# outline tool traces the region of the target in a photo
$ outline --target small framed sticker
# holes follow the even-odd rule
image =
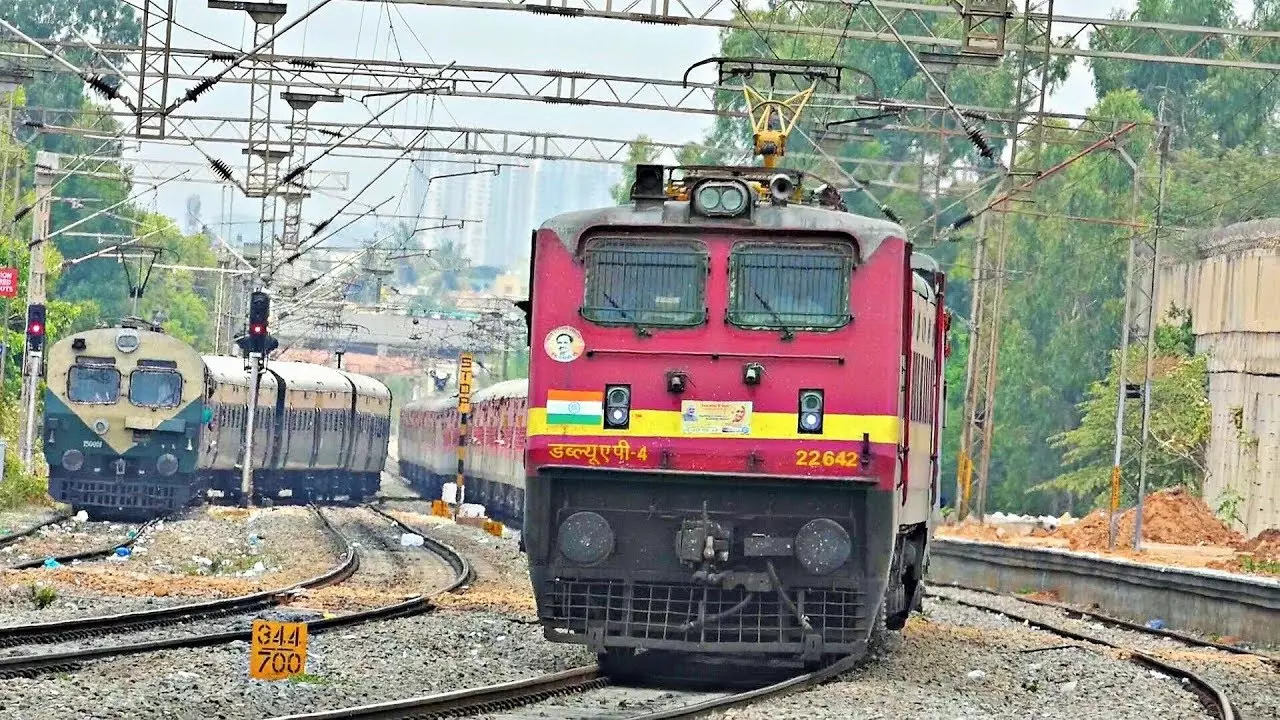
[[[550,331],[544,341],[544,348],[549,357],[558,362],[565,363],[574,361],[582,355],[585,349],[585,343],[579,331],[571,326],[560,326]]]

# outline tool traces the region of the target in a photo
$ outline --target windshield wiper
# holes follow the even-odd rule
[[[651,336],[651,333],[630,315],[628,311],[622,308],[619,303],[606,292],[602,291],[603,298],[612,305],[614,309],[618,310],[622,317],[632,323],[638,335],[642,337]]]
[[[783,321],[781,317],[763,297],[759,293],[756,289],[752,290],[754,296],[761,304],[773,317],[778,326],[782,331],[782,340],[789,340],[795,337],[794,333]]]

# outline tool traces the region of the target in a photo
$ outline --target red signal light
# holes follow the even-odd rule
[[[41,323],[36,322],[31,324],[28,329],[28,334],[35,335],[39,335],[43,334],[44,327]]]
[[[265,333],[265,326],[256,324],[251,326],[250,331],[251,335],[261,335]]]

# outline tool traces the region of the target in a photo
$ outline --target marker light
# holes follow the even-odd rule
[[[607,385],[605,391],[605,416],[604,425],[606,429],[625,429],[629,427],[631,396],[630,387],[626,385]]]
[[[824,398],[822,390],[814,389],[800,390],[799,398],[798,419],[798,432],[805,434],[818,434],[822,433],[824,410]]]

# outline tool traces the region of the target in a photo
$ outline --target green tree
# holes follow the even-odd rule
[[[1153,374],[1147,487],[1152,490],[1181,485],[1200,490],[1205,473],[1205,456],[1210,430],[1210,406],[1207,396],[1207,357],[1192,355],[1189,325],[1159,328]],[[1113,354],[1111,369],[1104,380],[1093,383],[1081,408],[1082,418],[1079,425],[1050,439],[1053,445],[1065,451],[1064,460],[1069,470],[1036,488],[1063,490],[1087,503],[1085,509],[1104,504],[1109,496],[1118,394],[1118,352]],[[1135,448],[1141,440],[1141,401],[1128,400],[1124,432],[1126,447]],[[1140,345],[1130,348],[1126,377],[1128,383],[1141,384],[1145,369],[1145,351]],[[1124,502],[1131,502],[1139,471],[1137,453],[1128,453],[1129,463],[1122,467]]]

